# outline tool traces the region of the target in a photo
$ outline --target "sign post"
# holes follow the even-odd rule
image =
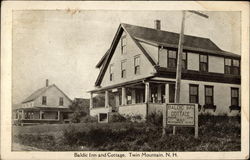
[[[167,125],[173,126],[186,127],[194,127],[195,129],[195,138],[198,138],[198,104],[166,104],[166,105],[163,110],[163,135],[165,135],[165,129]]]

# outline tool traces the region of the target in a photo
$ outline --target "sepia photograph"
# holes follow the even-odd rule
[[[247,138],[243,125],[249,124],[249,108],[243,100],[248,100],[249,91],[242,86],[242,82],[249,79],[242,68],[244,63],[249,62],[243,59],[244,47],[242,40],[243,26],[241,10],[222,11],[218,10],[180,9],[146,9],[138,8],[128,9],[114,8],[92,9],[94,8],[77,8],[65,7],[38,9],[12,9],[10,29],[11,35],[9,69],[10,73],[9,121],[10,153],[19,154],[37,153],[40,158],[47,158],[38,153],[51,154],[56,152],[70,154],[72,159],[96,159],[100,158],[123,159],[152,159],[180,158],[182,152],[189,153],[203,153],[203,159],[206,152],[221,153],[240,153],[232,157],[247,157],[249,153],[245,149],[250,146]],[[244,151],[247,155],[240,154]],[[218,158],[215,154],[212,158]]]

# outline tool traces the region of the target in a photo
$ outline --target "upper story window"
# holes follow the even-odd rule
[[[169,50],[168,53],[168,67],[171,68],[176,68],[177,60],[176,61],[177,56],[177,52],[172,50]]]
[[[228,58],[226,58],[225,61],[225,74],[231,74],[232,60]]]
[[[206,55],[200,55],[200,71],[204,72],[208,72],[208,56]]]
[[[214,102],[213,99],[214,101],[213,96],[213,86],[205,86],[205,104],[214,104]]]
[[[235,59],[225,58],[225,74],[229,74],[238,75],[240,74],[240,61]]]
[[[140,58],[141,57],[138,56],[134,57],[134,73],[137,74],[135,75],[140,74]]]
[[[239,89],[237,88],[231,88],[231,105],[239,106]]]
[[[240,73],[240,64],[239,60],[237,60],[233,59],[232,72],[232,74],[237,75],[241,74]]]
[[[189,89],[189,94],[190,98],[189,99],[190,103],[199,103],[199,97],[198,95],[199,91],[199,87],[198,89],[199,86],[198,85],[190,84]]]
[[[126,39],[126,35],[124,35],[123,37],[122,35],[121,42],[121,53],[124,54],[126,53],[126,47],[127,43]]]
[[[59,100],[59,106],[63,106],[64,103],[63,98],[64,97],[60,97]]]
[[[182,57],[182,69],[187,69],[187,53],[185,52],[183,52]]]
[[[46,96],[42,96],[42,105],[46,105],[47,103],[47,97]]]
[[[113,72],[114,68],[114,66],[115,65],[111,64],[109,69],[110,73],[110,81],[113,81],[114,79],[114,70]]]
[[[126,78],[126,61],[125,60],[121,62],[121,78]]]

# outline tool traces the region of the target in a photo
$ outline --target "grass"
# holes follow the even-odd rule
[[[94,150],[125,151],[240,151],[241,142],[240,137],[241,132],[240,127],[240,117],[214,116],[201,115],[199,118],[199,139],[194,139],[194,128],[186,127],[178,127],[176,131],[177,135],[172,135],[172,127],[169,126],[166,130],[166,136],[162,138],[162,129],[161,125],[155,125],[156,121],[152,123],[136,123],[124,122],[104,124],[92,123],[63,124],[49,125],[26,126],[22,127],[16,126],[13,127],[14,141],[22,144],[52,151],[69,151]]]

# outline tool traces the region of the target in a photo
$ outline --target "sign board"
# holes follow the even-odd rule
[[[168,124],[168,126],[181,127],[194,127],[195,129],[195,138],[199,137],[198,136],[198,104],[182,104],[173,103],[169,104],[166,104],[163,109],[163,136],[165,133],[165,129]],[[175,129],[173,130],[175,131]],[[173,133],[175,134],[175,132]]]
[[[173,125],[180,126],[178,125],[189,126],[194,126],[195,124],[195,105],[191,104],[167,104],[167,124],[169,125]]]

